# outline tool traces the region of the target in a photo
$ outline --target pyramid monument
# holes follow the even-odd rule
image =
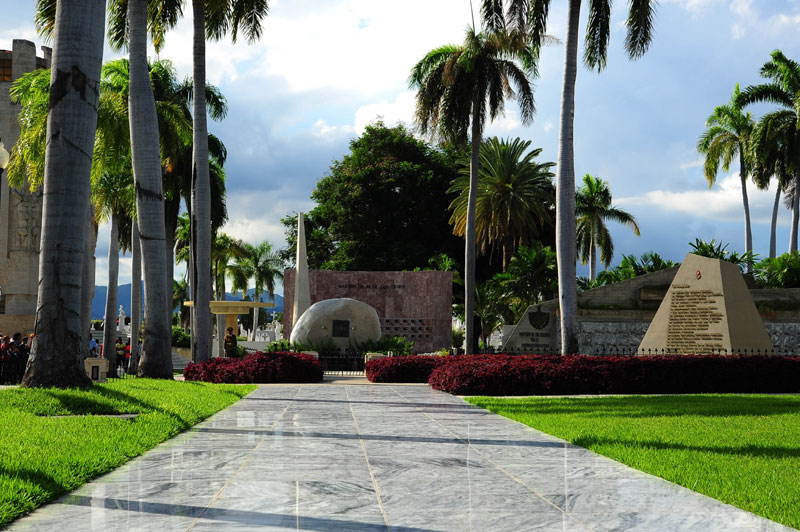
[[[639,347],[638,354],[672,353],[677,354],[721,354],[752,353],[772,354],[773,345],[738,267],[730,262],[698,256],[690,253],[686,256],[668,290]]]

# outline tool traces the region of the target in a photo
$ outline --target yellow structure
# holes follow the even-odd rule
[[[242,301],[210,301],[211,314],[218,315],[222,314],[226,316],[226,322],[225,329],[231,327],[235,330],[238,330],[237,325],[237,316],[241,314],[248,314],[252,308],[270,308],[276,305],[273,303]],[[185,301],[183,306],[194,307],[193,301]]]

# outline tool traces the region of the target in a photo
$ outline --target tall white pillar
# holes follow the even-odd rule
[[[307,261],[306,243],[304,227],[304,219],[302,211],[298,216],[297,241],[296,264],[295,286],[293,308],[293,326],[296,325],[299,319],[302,315],[310,306],[310,286]]]

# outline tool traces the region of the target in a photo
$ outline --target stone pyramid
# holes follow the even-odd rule
[[[695,354],[721,354],[751,353],[772,354],[773,345],[738,267],[730,262],[702,257],[690,253],[684,259],[639,347],[638,354],[658,353]]]

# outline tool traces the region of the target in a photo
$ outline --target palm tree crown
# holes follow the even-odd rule
[[[614,248],[610,233],[606,225],[605,221],[614,221],[631,227],[636,235],[640,235],[639,228],[633,216],[627,212],[612,206],[612,195],[607,183],[599,178],[586,174],[583,179],[583,186],[576,192],[577,243],[580,253],[580,259],[583,264],[590,260],[590,279],[595,279],[597,274],[596,258],[597,250],[600,249],[600,259],[606,268],[610,265],[613,255]]]
[[[504,141],[494,137],[482,143],[480,150],[480,162],[478,192],[476,207],[476,238],[480,253],[486,253],[490,247],[502,253],[503,271],[506,271],[512,254],[518,245],[530,245],[543,227],[552,222],[550,209],[554,203],[553,174],[550,169],[556,164],[551,162],[539,163],[535,160],[541,153],[541,147],[525,153],[532,142],[518,139]],[[466,167],[460,176],[455,179],[448,192],[458,194],[451,204],[452,215],[450,221],[454,226],[454,234],[463,237],[465,233],[469,186],[469,171]]]

